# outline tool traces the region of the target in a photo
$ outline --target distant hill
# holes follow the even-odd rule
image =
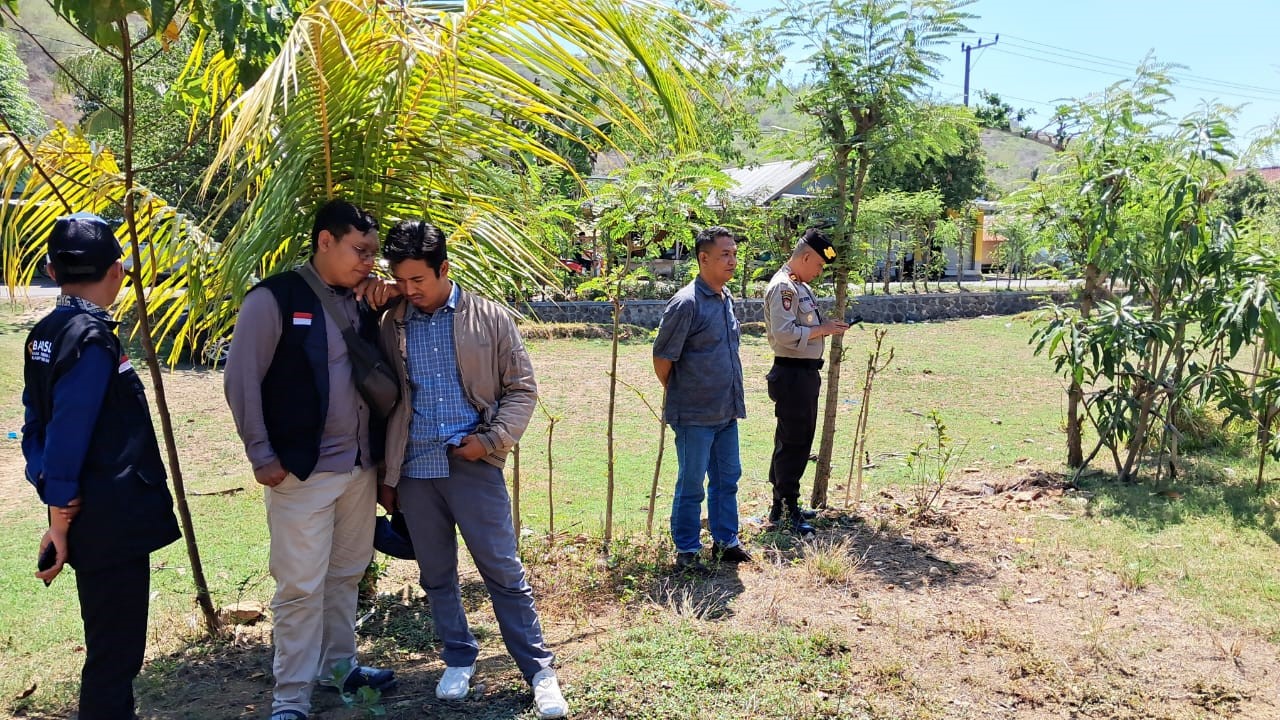
[[[18,55],[27,66],[29,78],[28,86],[31,97],[42,109],[50,121],[55,119],[70,125],[79,121],[80,115],[75,106],[73,97],[59,85],[57,65],[24,33],[14,28],[5,29],[15,41]],[[40,39],[41,43],[60,61],[89,48],[89,42],[55,14],[49,4],[43,0],[19,0],[18,21]]]
[[[1005,131],[983,128],[980,133],[983,146],[987,156],[987,175],[992,184],[1002,195],[1010,193],[1029,182],[1035,169],[1045,172],[1053,161],[1054,149],[1042,143]]]

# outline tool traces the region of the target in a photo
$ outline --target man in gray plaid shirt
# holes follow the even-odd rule
[[[438,699],[460,700],[468,696],[479,647],[467,624],[458,583],[456,533],[460,531],[488,590],[504,642],[532,689],[539,718],[561,718],[568,712],[542,632],[522,563],[518,559],[509,498],[501,468],[526,427],[536,406],[537,390],[531,363],[511,315],[501,306],[462,290],[450,280],[445,237],[437,227],[421,221],[399,222],[387,235],[383,252],[405,300],[382,316],[379,341],[401,380],[401,401],[388,420],[385,473],[379,488],[379,502],[390,511],[398,507],[404,516],[415,551],[446,668],[435,690]]]

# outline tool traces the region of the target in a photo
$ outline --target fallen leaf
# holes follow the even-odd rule
[[[1032,604],[1039,603],[1044,599],[1039,597],[1034,597],[1030,598],[1026,598],[1025,601],[1026,604]]]
[[[26,698],[33,694],[37,688],[38,683],[33,682],[33,684],[29,687],[24,690],[13,699],[17,700],[21,700]]]

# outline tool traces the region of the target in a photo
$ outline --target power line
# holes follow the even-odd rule
[[[1123,73],[1120,69],[1092,67],[1064,62],[1040,56],[1021,53],[999,48],[995,51],[1012,56],[1044,63],[1060,67],[1067,67],[1086,72],[1090,72],[1107,76],[1117,80],[1131,79],[1132,73]],[[1278,93],[1276,97],[1263,97],[1228,88],[1218,87],[1205,87],[1191,84],[1176,75],[1171,75],[1175,84],[1188,89],[1201,92],[1212,93],[1248,100],[1263,102],[1275,102],[1280,101],[1280,91],[1262,91]]]
[[[1169,74],[1179,81],[1189,81],[1204,85],[1219,86],[1232,91],[1243,91],[1250,94],[1259,94],[1275,95],[1276,99],[1280,99],[1280,89],[1275,89],[1226,81],[1220,81],[1196,75],[1175,70]],[[1010,46],[1033,53],[1069,59],[1105,67],[1113,67],[1131,74],[1136,65],[1132,64],[1126,65],[1118,62],[1112,63],[1111,61],[1094,63],[1091,61],[1078,59],[1070,55],[1041,50],[1023,45],[1011,41]]]
[[[1003,100],[1007,99],[1019,101],[1056,109],[1060,103],[1056,103],[1016,96],[1008,94],[1004,92],[994,92],[985,87],[981,89],[997,95]],[[963,87],[959,84],[942,81],[938,81],[933,84],[942,85],[959,89]]]
[[[1009,45],[1030,52],[1069,59],[1088,64],[1111,66],[1131,74],[1138,63],[1072,49],[1033,40],[1015,35],[1007,34],[1003,36],[1012,40]],[[1198,83],[1223,86],[1248,92],[1280,95],[1280,88],[1274,88],[1213,78],[1188,72],[1174,72],[1176,77]]]

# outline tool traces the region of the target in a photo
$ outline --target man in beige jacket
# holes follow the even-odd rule
[[[401,380],[401,401],[388,420],[385,475],[379,490],[379,502],[390,511],[398,507],[404,516],[415,551],[446,668],[435,690],[438,699],[461,700],[468,695],[479,647],[467,624],[458,583],[456,531],[460,531],[487,587],[506,647],[532,687],[539,718],[561,718],[568,712],[552,663],[555,658],[546,646],[524,569],[517,555],[510,503],[502,470],[506,457],[522,435],[536,407],[537,389],[530,360],[511,315],[500,306],[462,290],[450,280],[445,237],[437,227],[421,221],[400,222],[387,234],[384,254],[405,301],[385,313],[380,325],[380,342]]]

